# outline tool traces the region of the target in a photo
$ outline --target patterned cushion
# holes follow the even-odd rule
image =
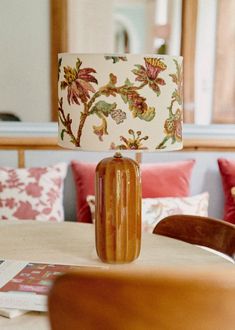
[[[204,192],[204,193],[193,196],[187,197],[174,197],[152,198],[142,198],[142,230],[146,232],[152,232],[155,226],[159,221],[167,216],[175,214],[187,214],[203,216],[208,216],[208,210],[209,196],[208,192]],[[88,195],[87,200],[90,207],[92,218],[93,224],[95,220],[95,196]]]
[[[157,223],[162,219],[170,215],[177,214],[186,214],[204,216],[208,216],[208,212],[209,196],[208,191],[198,195],[187,197],[177,197],[155,198],[151,198],[143,199],[142,204],[142,227],[143,231],[152,232]]]
[[[64,162],[56,165],[47,167],[23,168],[17,169],[5,167],[0,167],[0,219],[5,220],[9,219],[13,220],[26,219],[46,221],[64,221],[63,198],[63,186],[64,180],[67,170],[67,166]]]

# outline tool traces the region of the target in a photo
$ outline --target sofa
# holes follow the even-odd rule
[[[193,168],[190,186],[190,195],[196,195],[205,192],[209,192],[209,204],[208,215],[216,218],[223,219],[224,213],[224,195],[222,183],[217,163],[217,159],[222,157],[235,160],[235,153],[232,151],[192,151],[187,151],[168,152],[152,153],[143,153],[142,158],[142,163],[172,162],[181,160],[194,159],[195,163]],[[70,162],[74,160],[85,162],[92,162],[96,163],[104,157],[110,156],[110,153],[79,152],[60,149],[50,150],[43,148],[35,149],[32,147],[24,151],[25,163],[25,167],[29,167],[46,166],[64,162],[68,163],[68,171],[64,183],[64,204],[65,220],[76,221],[76,197],[75,184],[72,173]],[[6,166],[17,167],[19,162],[19,151],[12,148],[8,150],[0,150],[0,166]],[[135,153],[126,153],[131,157],[135,157]]]

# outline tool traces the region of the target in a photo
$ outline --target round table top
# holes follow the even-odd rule
[[[55,223],[48,223],[24,220],[24,222],[20,221],[8,221],[0,222],[0,259],[27,260],[37,262],[46,262],[72,264],[88,264],[107,265],[110,267],[122,267],[122,265],[110,265],[102,263],[97,256],[95,248],[95,230],[93,224],[88,224],[71,222]],[[186,265],[228,264],[227,260],[215,254],[200,248],[197,246],[167,237],[146,233],[142,234],[141,252],[138,259],[128,265],[128,267],[145,266],[163,266]]]
[[[156,268],[160,267],[205,266],[212,265],[226,267],[234,267],[234,265],[226,259],[211,252],[190,244],[166,237],[147,233],[142,234],[141,252],[139,258],[130,264],[122,265],[111,265],[102,263],[97,257],[95,249],[95,234],[94,225],[88,224],[70,222],[58,223],[48,223],[24,220],[26,221],[4,221],[0,222],[0,259],[23,260],[33,262],[38,262],[83,265],[95,265],[104,266],[108,268],[121,267],[137,268],[142,267],[152,267]],[[32,329],[32,323],[34,329],[49,329],[48,321],[44,313],[36,313],[31,312],[11,320],[0,317],[0,329]]]

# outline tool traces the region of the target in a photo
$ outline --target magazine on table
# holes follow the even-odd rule
[[[86,265],[70,265],[47,263],[39,263],[26,261],[4,260],[0,260],[0,315],[11,318],[16,316],[21,315],[27,311],[47,311],[47,297],[53,281],[57,276],[69,271],[75,270],[82,267],[101,267],[103,266]]]

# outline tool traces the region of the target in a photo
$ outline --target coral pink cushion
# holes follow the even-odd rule
[[[6,167],[0,167],[0,220],[16,220],[25,219],[47,221],[64,221],[63,198],[63,186],[64,180],[67,170],[67,166],[64,162],[53,166],[45,167],[15,169]]]
[[[232,189],[235,185],[235,160],[229,159],[220,158],[219,160],[218,158],[218,164],[221,176],[224,192],[225,199],[224,210],[224,220],[235,224],[235,202],[234,198],[232,194]]]
[[[142,198],[167,197],[185,197],[189,195],[191,174],[195,160],[188,160],[184,161],[165,163],[145,164],[141,164],[142,188]],[[85,163],[74,161],[72,161],[71,164],[75,181],[77,193],[77,220],[83,222],[92,222],[91,212],[86,200],[88,195],[94,195],[95,191],[95,170],[96,164],[92,163]]]
[[[95,191],[95,169],[97,164],[93,163],[87,163],[72,161],[71,164],[73,174],[75,182],[77,197],[76,205],[77,215],[77,221],[84,222],[91,222],[91,214],[90,209],[85,198],[89,195],[94,195]]]
[[[193,167],[195,160],[188,160],[184,161],[181,161],[165,163],[145,164],[141,164],[142,188],[142,198],[167,197],[185,197],[189,195],[190,189],[190,183],[191,175]]]

